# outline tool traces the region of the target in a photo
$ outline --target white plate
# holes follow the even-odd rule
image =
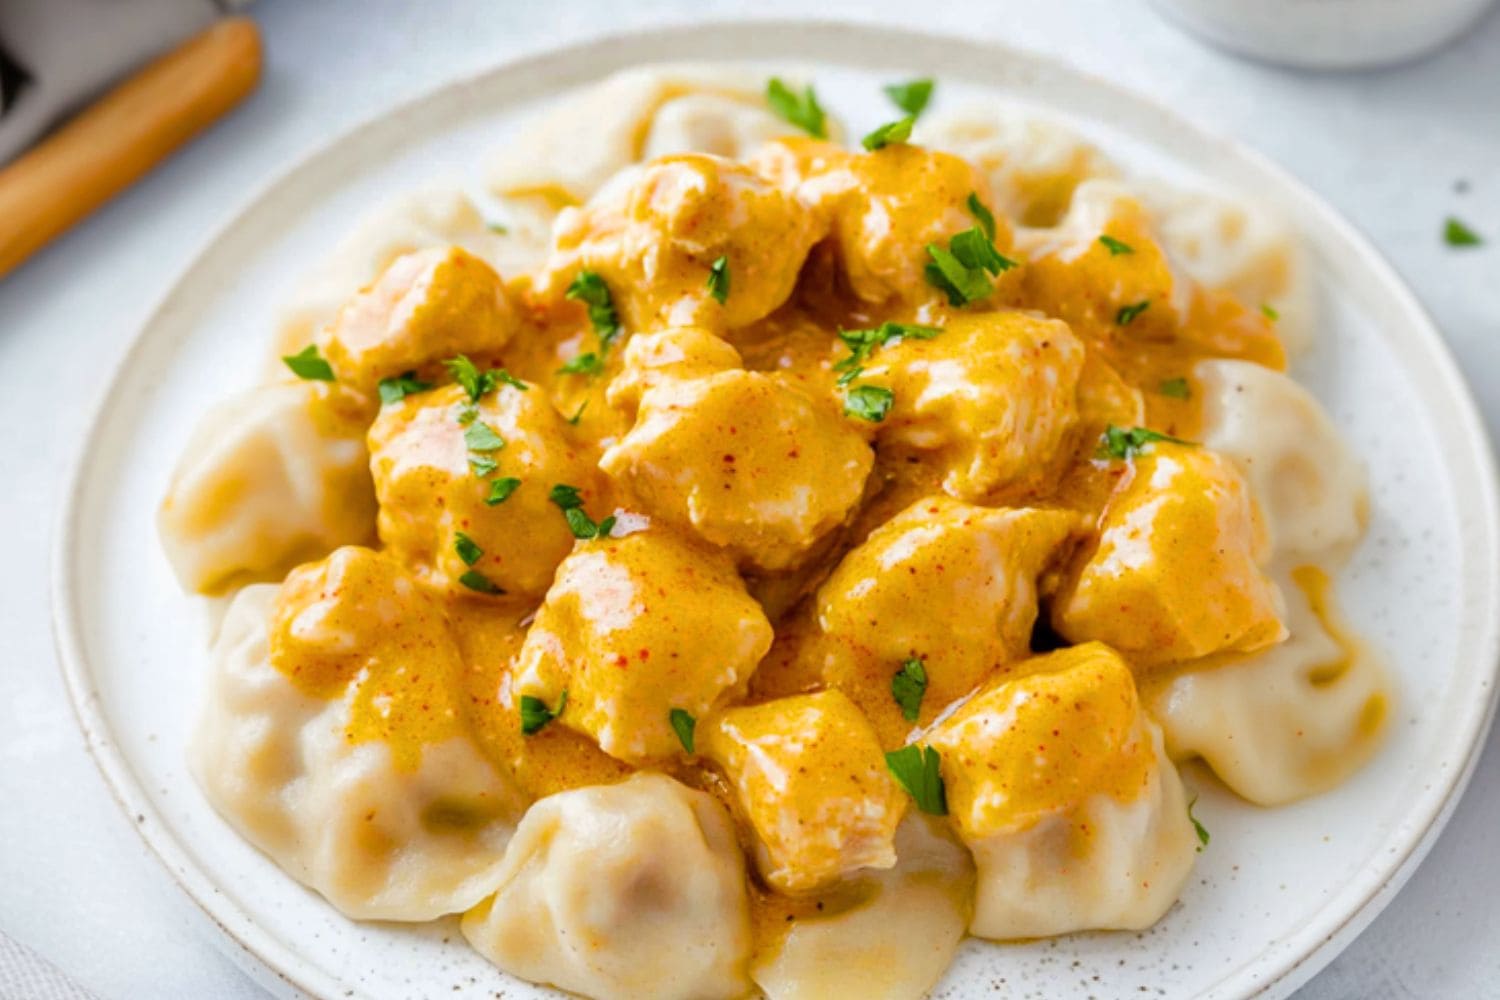
[[[179,592],[159,551],[152,518],[171,467],[198,415],[221,396],[252,381],[267,348],[274,303],[367,207],[442,174],[473,179],[480,151],[493,147],[538,101],[627,65],[662,60],[745,60],[810,69],[826,105],[845,115],[855,136],[884,116],[877,84],[917,73],[937,76],[943,103],[990,93],[1021,99],[1076,122],[1129,161],[1252,194],[1296,221],[1311,252],[1326,308],[1319,346],[1299,371],[1370,464],[1374,505],[1370,535],[1343,579],[1348,612],[1396,668],[1400,700],[1386,748],[1366,770],[1337,791],[1293,807],[1262,811],[1233,799],[1196,767],[1185,778],[1204,793],[1197,811],[1214,835],[1180,904],[1149,933],[1084,935],[1024,945],[967,944],[935,995],[1072,997],[1134,995],[1233,997],[1288,994],[1374,918],[1425,853],[1465,785],[1491,714],[1497,664],[1500,555],[1495,477],[1487,442],[1466,389],[1430,320],[1384,261],[1327,206],[1267,161],[1112,85],[1033,55],[984,44],[846,24],[764,23],[685,28],[609,39],[530,58],[442,88],[345,134],[266,188],[200,253],[146,325],[119,370],[82,452],[57,544],[53,611],[63,667],[91,750],[128,815],[174,876],[241,948],[277,973],[280,992],[379,998],[530,996],[544,992],[508,980],[463,945],[451,921],[423,928],[349,922],[239,839],[208,807],[185,772],[183,746],[204,671],[207,615]]]

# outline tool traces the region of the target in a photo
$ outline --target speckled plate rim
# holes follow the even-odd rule
[[[1460,573],[1462,604],[1457,662],[1473,664],[1473,698],[1464,700],[1462,716],[1452,719],[1433,781],[1365,866],[1303,926],[1204,995],[1212,998],[1285,996],[1314,975],[1378,915],[1425,857],[1468,784],[1495,711],[1500,655],[1500,482],[1482,419],[1448,348],[1418,299],[1359,231],[1295,178],[1259,154],[1127,89],[1054,59],[995,43],[851,22],[754,19],[679,25],[646,32],[624,32],[517,57],[485,71],[443,84],[335,136],[258,190],[207,241],[136,333],[95,408],[87,443],[114,413],[121,387],[141,360],[150,329],[199,291],[194,275],[239,242],[254,239],[248,221],[299,187],[310,185],[350,156],[381,157],[411,123],[461,98],[463,92],[513,78],[517,99],[536,95],[539,80],[554,91],[642,62],[680,61],[684,52],[697,61],[795,61],[885,69],[893,62],[934,72],[960,64],[960,76],[1003,86],[984,66],[1000,64],[1082,99],[1106,100],[1123,116],[1125,132],[1133,125],[1211,152],[1265,183],[1294,214],[1303,232],[1315,231],[1341,249],[1340,269],[1384,297],[1388,347],[1404,361],[1421,402],[1460,460],[1454,463],[1456,512],[1468,531]],[[81,617],[75,573],[82,497],[90,476],[85,448],[75,457],[54,537],[51,580],[53,631],[62,673],[89,752],[131,823],[177,883],[238,947],[228,953],[255,978],[276,992],[333,998],[351,995],[347,988],[276,939],[223,894],[164,823],[131,763],[116,744],[84,651],[88,623]]]

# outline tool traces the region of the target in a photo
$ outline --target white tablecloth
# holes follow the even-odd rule
[[[385,0],[264,0],[250,8],[266,34],[268,64],[263,86],[245,108],[0,284],[0,520],[5,569],[0,575],[0,926],[106,998],[250,998],[264,995],[219,949],[215,929],[183,896],[133,833],[86,756],[56,670],[48,626],[47,558],[64,457],[80,446],[86,416],[129,335],[210,232],[261,180],[343,128],[412,93],[508,56],[607,29],[740,14],[746,5],[728,0],[574,0],[566,5],[464,0],[433,4]],[[1492,16],[1454,47],[1425,62],[1386,73],[1333,76],[1294,73],[1234,60],[1179,33],[1137,0],[999,0],[916,4],[905,0],[758,0],[756,17],[806,13],[874,19],[998,39],[1047,51],[1161,100],[1211,127],[1239,136],[1291,169],[1369,233],[1433,311],[1478,393],[1492,432],[1500,428],[1500,16]],[[1500,825],[1500,745],[1493,739],[1468,795],[1430,857],[1382,917],[1303,993],[1307,998],[1500,997],[1500,870],[1494,850]],[[1456,213],[1490,239],[1485,249],[1458,253],[1442,244],[1440,226]]]

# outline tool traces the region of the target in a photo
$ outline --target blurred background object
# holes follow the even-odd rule
[[[244,18],[219,19],[221,6],[208,0],[7,0],[0,4],[0,163],[0,228],[0,276],[154,166],[159,161],[241,101],[258,81],[261,61],[259,32]],[[51,134],[48,129],[121,77],[139,70]]]
[[[1447,43],[1476,22],[1495,0],[1152,0],[1155,5],[1185,27],[1230,51],[1275,63],[1311,69],[1355,69],[1391,65],[1424,55]]]

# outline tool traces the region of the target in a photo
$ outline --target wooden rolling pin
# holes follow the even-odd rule
[[[247,18],[224,19],[151,63],[0,171],[0,277],[138,178],[241,101],[256,86],[262,65],[259,29]]]

